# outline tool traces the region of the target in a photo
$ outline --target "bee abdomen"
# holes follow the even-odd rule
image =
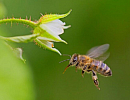
[[[105,64],[101,62],[101,66],[100,64],[98,71],[100,71],[98,72],[106,76],[112,76],[112,72],[110,68]]]
[[[97,60],[93,62],[93,67],[94,65],[93,69],[99,73],[105,76],[112,76],[112,72],[110,68],[104,63],[100,61],[97,61]]]

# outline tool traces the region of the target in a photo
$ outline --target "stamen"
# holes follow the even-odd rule
[[[53,43],[52,42],[51,46],[54,47]]]

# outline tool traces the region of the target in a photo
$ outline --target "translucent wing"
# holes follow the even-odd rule
[[[100,56],[96,58],[94,58],[103,62],[109,57],[110,53],[105,53]]]
[[[87,56],[91,57],[92,58],[98,59],[99,60],[104,61],[109,57],[109,53],[106,53],[107,49],[108,51],[109,45],[110,44],[103,44],[105,45],[97,46],[92,48],[88,51]]]

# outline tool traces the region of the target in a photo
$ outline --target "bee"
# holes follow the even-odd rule
[[[110,44],[105,44],[103,45],[91,48],[86,55],[74,54],[73,53],[72,58],[69,54],[68,57],[69,55],[71,59],[68,59],[60,62],[60,63],[65,61],[70,60],[68,65],[65,69],[63,73],[64,74],[68,67],[73,66],[75,66],[76,70],[79,69],[83,70],[82,71],[81,75],[82,73],[82,77],[85,72],[90,73],[91,73],[93,82],[94,82],[94,85],[100,90],[99,86],[98,88],[99,83],[97,79],[98,79],[96,72],[97,73],[98,73],[104,76],[112,76],[112,72],[111,69],[103,62],[109,57],[109,53],[106,53],[107,49],[108,51],[109,45]]]

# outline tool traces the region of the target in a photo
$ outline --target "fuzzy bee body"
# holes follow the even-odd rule
[[[78,60],[76,67],[79,69],[83,70],[85,72],[89,72],[93,70],[96,72],[97,72],[105,76],[111,76],[112,74],[111,70],[106,64],[101,61],[93,59],[85,55],[78,55],[79,62]]]
[[[82,70],[82,77],[84,73],[87,72],[87,73],[90,72],[92,73],[92,79],[96,87],[100,90],[99,86],[98,88],[99,83],[97,79],[99,78],[97,77],[96,73],[99,73],[103,75],[104,76],[112,76],[112,72],[110,68],[102,61],[104,61],[108,58],[109,54],[107,53],[106,55],[105,53],[108,49],[109,48],[109,44],[105,44],[97,47],[95,47],[89,50],[87,55],[85,55],[73,54],[69,62],[69,64],[65,69],[63,73],[64,73],[69,66],[75,66],[77,71],[77,69],[80,69]]]

